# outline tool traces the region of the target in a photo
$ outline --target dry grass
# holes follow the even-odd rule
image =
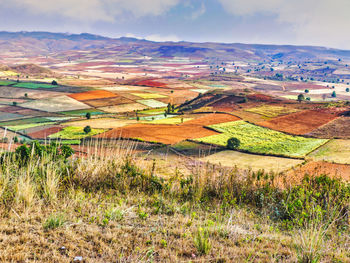
[[[107,148],[97,142],[87,146],[87,153],[74,160],[50,161],[50,155],[39,159],[33,158],[27,166],[18,168],[11,159],[10,155],[3,160],[4,165],[0,170],[0,262],[72,262],[75,257],[81,256],[85,262],[268,262],[297,262],[300,249],[307,249],[306,245],[296,248],[295,243],[301,244],[303,235],[299,235],[300,231],[295,229],[284,229],[269,217],[268,210],[255,208],[229,196],[234,196],[235,192],[245,188],[246,197],[254,193],[253,189],[262,183],[247,174],[240,174],[236,171],[207,165],[188,163],[192,175],[191,179],[183,175],[175,168],[166,185],[157,179],[157,162],[136,154],[136,143],[128,142],[110,143]],[[322,242],[332,249],[332,254],[324,253],[321,249],[317,250],[322,260],[340,259],[345,262],[350,259],[349,248],[349,234],[338,235],[334,229],[328,228],[326,235],[322,235]],[[230,190],[226,193],[224,189],[230,185]]]

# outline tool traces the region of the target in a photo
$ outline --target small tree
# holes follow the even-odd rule
[[[91,132],[91,127],[90,126],[86,126],[85,128],[84,126],[84,131],[87,135],[88,134]]]
[[[337,96],[335,91],[333,91],[331,95],[334,99],[336,96]]]
[[[88,112],[86,114],[86,119],[91,119],[91,114],[92,113]]]
[[[52,83],[52,85],[58,85],[58,84],[56,80],[53,80]]]
[[[299,94],[297,98],[297,100],[299,103],[303,101],[304,99],[305,101],[305,98],[303,94]]]
[[[17,106],[17,102],[13,102],[13,106]]]
[[[14,143],[18,143],[19,141],[17,136],[16,135],[13,139]]]
[[[227,143],[227,147],[228,149],[233,150],[237,149],[240,145],[240,140],[234,137],[233,137],[229,139],[228,139]]]
[[[305,89],[305,93],[309,93],[309,90],[307,89]]]
[[[346,88],[346,92],[349,92],[350,90],[349,88]]]
[[[24,95],[27,99],[28,95],[26,92]]]

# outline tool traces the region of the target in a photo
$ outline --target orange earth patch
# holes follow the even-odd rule
[[[176,125],[163,125],[141,124],[137,124],[115,129],[99,135],[93,137],[98,138],[104,138],[108,139],[113,138],[122,138],[141,139],[145,141],[162,143],[165,144],[174,144],[187,139],[193,139],[219,134],[219,133],[209,129],[208,129],[203,126],[214,124],[231,121],[240,120],[236,117],[228,114],[209,114],[194,120],[188,121],[182,124]]]
[[[118,95],[109,91],[103,90],[92,90],[94,91],[90,91],[79,93],[71,94],[68,96],[79,101],[91,100],[98,99],[110,98],[117,97]]]
[[[302,178],[306,175],[312,176],[316,176],[327,175],[332,178],[339,178],[346,181],[350,182],[350,165],[330,163],[328,162],[320,161],[318,162],[310,162],[300,167],[291,170],[286,173],[286,178],[289,178],[288,181],[291,180],[290,184],[293,183],[300,182]]]
[[[331,121],[337,118],[341,113],[341,112],[336,111],[328,109],[320,109],[316,110],[307,110],[279,117],[266,121],[258,123],[259,125],[279,131],[297,135],[301,135],[309,133],[321,126],[326,124]]]

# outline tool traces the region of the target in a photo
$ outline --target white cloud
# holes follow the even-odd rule
[[[205,14],[206,10],[206,6],[205,6],[204,2],[202,2],[200,7],[192,13],[191,18],[192,19],[194,20]]]
[[[4,7],[22,9],[37,15],[45,14],[51,16],[62,16],[70,19],[87,22],[94,22],[99,21],[112,22],[118,19],[118,16],[130,16],[139,17],[151,15],[157,16],[163,14],[173,7],[178,4],[181,0],[100,0],[10,0],[12,1],[4,0],[0,0],[0,4]]]
[[[276,15],[276,22],[287,23],[291,25],[294,32],[297,37],[296,42],[312,44],[316,45],[320,43],[325,43],[331,46],[346,48],[350,48],[350,35],[346,33],[350,24],[350,0],[218,0],[223,6],[226,11],[235,15],[243,16],[256,15]]]

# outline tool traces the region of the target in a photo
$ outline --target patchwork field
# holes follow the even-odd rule
[[[79,101],[92,100],[110,98],[117,97],[118,95],[109,91],[103,90],[92,90],[94,91],[89,91],[80,93],[76,93],[68,96]]]
[[[193,139],[212,135],[217,134],[217,132],[207,129],[198,125],[166,125],[164,124],[160,125],[140,124],[136,124],[121,128],[112,130],[100,135],[94,137],[101,138],[124,138],[139,139],[150,142],[154,142],[166,144],[174,144],[187,139]]]
[[[113,106],[100,107],[99,110],[101,110],[108,113],[118,113],[131,112],[135,110],[143,110],[147,108],[145,105],[137,103],[133,103],[129,104],[124,104]]]
[[[132,95],[137,96],[144,99],[151,99],[166,98],[167,96],[155,93],[131,93]]]
[[[155,108],[160,108],[165,107],[168,105],[164,103],[153,99],[146,99],[144,100],[137,100],[137,102],[144,105],[148,107]]]
[[[301,164],[303,160],[276,157],[270,156],[266,156],[251,154],[243,153],[235,151],[228,151],[223,151],[198,159],[202,161],[220,165],[230,167],[236,167],[240,169],[250,169],[253,171],[263,170],[266,172],[274,171],[275,172],[280,172],[284,171]]]
[[[76,127],[71,126],[63,128],[61,131],[60,131],[56,133],[49,135],[48,138],[53,139],[69,139],[67,140],[82,139],[88,137],[89,137],[102,133],[106,131],[105,129],[92,129],[90,133],[86,134],[84,131],[84,127]]]
[[[133,103],[133,101],[124,97],[120,96],[121,97],[110,98],[104,99],[88,100],[84,101],[84,103],[91,106],[96,108],[101,107],[113,106],[115,105],[128,104]]]
[[[34,109],[49,112],[57,112],[75,110],[87,109],[91,107],[87,105],[74,99],[64,95],[62,96],[54,97],[27,102],[20,105],[21,107]]]
[[[350,140],[341,140],[335,139],[337,140],[331,140],[327,143],[316,150],[309,155],[307,156],[314,160],[319,161],[324,161],[337,163],[342,164],[350,164]]]
[[[43,126],[46,128],[35,131],[27,131],[27,134],[30,138],[35,139],[45,139],[50,136],[50,135],[59,133],[63,128],[59,126],[50,126],[52,127]]]
[[[192,118],[183,118],[177,117],[174,117],[170,118],[166,118],[154,120],[152,120],[146,123],[153,124],[173,124],[173,125],[177,124],[181,124],[186,122],[192,120]]]
[[[266,155],[273,155],[291,157],[300,158],[304,157],[309,153],[328,141],[327,140],[321,139],[317,139],[292,136],[279,132],[258,126],[247,123],[243,121],[234,121],[236,122],[231,122],[214,125],[210,125],[209,127],[221,133],[221,134],[211,136],[198,139],[196,141],[212,144],[223,146],[227,146],[227,139],[234,137],[240,140],[241,144],[239,150]]]
[[[13,85],[14,87],[30,89],[37,89],[42,88],[46,89],[57,88],[57,85],[54,85],[42,83],[18,83]]]
[[[77,127],[82,127],[89,126],[93,128],[107,129],[123,127],[127,125],[135,124],[138,122],[135,120],[122,119],[112,118],[98,118],[96,119],[84,120],[68,122],[63,125],[65,125]]]
[[[6,121],[18,119],[25,117],[25,116],[19,114],[9,113],[4,112],[0,112],[0,121]]]
[[[36,123],[26,124],[11,126],[4,126],[10,130],[14,131],[16,132],[25,130],[31,128],[39,126],[51,125],[55,123],[53,122],[44,122],[40,123]]]
[[[330,110],[324,109],[318,110],[307,110],[275,118],[271,120],[260,122],[259,125],[280,131],[298,135],[306,134],[311,132],[321,126],[335,119],[339,116],[339,113],[334,112]]]
[[[312,131],[312,132],[308,134],[315,137],[324,138],[335,138],[350,139],[350,117],[340,117],[336,119],[335,119],[328,123]]]
[[[299,110],[295,109],[286,107],[269,105],[262,105],[262,106],[246,109],[244,110],[246,111],[255,113],[268,117],[272,118],[277,117],[283,115],[287,115],[291,113],[297,112]]]

